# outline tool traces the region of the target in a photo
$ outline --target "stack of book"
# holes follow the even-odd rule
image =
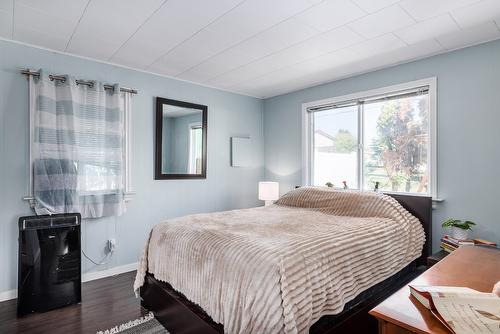
[[[453,251],[457,249],[458,247],[466,245],[467,246],[474,246],[474,241],[471,239],[457,239],[447,235],[446,235],[441,238],[441,243],[440,247],[444,250],[451,253]]]
[[[463,246],[488,245],[486,246],[489,246],[496,247],[496,243],[489,241],[481,239],[457,239],[447,235],[446,235],[441,238],[441,242],[440,247],[444,250],[451,253],[453,251],[457,249],[458,247]]]

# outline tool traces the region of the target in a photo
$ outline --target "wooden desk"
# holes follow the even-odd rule
[[[414,285],[455,286],[462,286],[485,292],[491,292],[494,284],[500,280],[500,250],[491,248],[473,247],[461,247],[433,266],[410,283]],[[430,311],[423,306],[411,296],[408,284],[369,312],[379,320],[379,334],[417,333],[422,334],[448,334],[449,332],[442,324],[431,315]]]

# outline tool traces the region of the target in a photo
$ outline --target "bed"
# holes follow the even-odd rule
[[[413,276],[416,267],[429,254],[431,198],[416,196],[389,196],[377,193],[332,190],[327,188],[303,187],[282,196],[274,206],[195,215],[168,220],[155,226],[152,230],[141,258],[134,288],[141,296],[143,306],[153,311],[171,333],[328,333],[364,315],[361,310],[403,284]]]

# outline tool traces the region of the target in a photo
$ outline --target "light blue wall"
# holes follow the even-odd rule
[[[500,243],[500,196],[500,91],[500,40],[477,46],[374,72],[264,100],[264,124],[266,179],[280,182],[282,194],[301,183],[302,164],[301,137],[301,107],[302,103],[363,91],[424,78],[436,76],[438,83],[438,139],[438,185],[439,197],[446,199],[444,203],[438,205],[433,214],[434,224],[434,249],[438,248],[439,239],[443,232],[439,223],[444,219],[450,217],[473,219],[479,223],[475,234]]]
[[[104,269],[137,261],[150,228],[163,219],[198,212],[206,212],[262,205],[257,199],[257,183],[263,178],[263,149],[262,100],[208,88],[184,82],[24,46],[0,40],[0,292],[17,288],[17,218],[30,213],[28,206],[21,198],[27,194],[28,184],[27,172],[28,160],[28,90],[26,77],[18,73],[21,68],[29,67],[33,69],[43,68],[50,73],[72,74],[79,78],[99,80],[109,83],[117,82],[124,86],[136,88],[140,94],[133,96],[132,130],[132,181],[137,194],[128,205],[127,212],[121,217],[84,221],[82,245],[86,252],[97,260],[104,255],[105,240],[114,236],[118,242],[116,252]],[[208,105],[208,163],[206,180],[154,180],[153,158],[154,154],[154,99],[158,96]],[[243,135],[251,136],[256,159],[254,168],[230,168],[230,136]],[[84,272],[99,270],[85,260],[83,264]]]

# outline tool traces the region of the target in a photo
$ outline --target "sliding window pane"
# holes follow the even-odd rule
[[[328,182],[333,183],[335,187],[342,187],[345,180],[350,188],[358,188],[358,180],[357,176],[358,166],[358,127],[357,106],[345,107],[313,112],[314,135],[313,166],[313,179],[314,185],[323,186]]]
[[[429,193],[429,185],[430,175],[428,175],[429,139],[429,101],[428,94],[402,98],[363,105],[364,132],[363,177],[365,190],[373,189],[377,181],[381,190],[398,192]]]

